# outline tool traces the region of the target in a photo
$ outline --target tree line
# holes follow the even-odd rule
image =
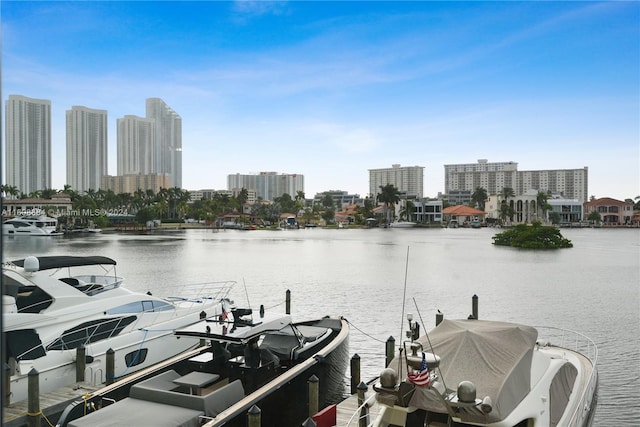
[[[244,188],[235,196],[222,193],[214,193],[211,198],[197,200],[190,203],[191,193],[178,187],[162,188],[158,191],[137,189],[134,193],[116,193],[111,190],[96,190],[90,189],[84,192],[77,192],[67,185],[61,190],[47,189],[24,194],[14,186],[1,184],[0,189],[4,194],[13,198],[41,198],[50,199],[57,194],[65,194],[70,197],[73,209],[79,212],[101,210],[109,211],[118,210],[129,212],[135,215],[137,222],[143,224],[150,220],[181,221],[186,218],[211,222],[226,214],[238,214],[243,221],[254,221],[258,219],[268,223],[278,223],[282,214],[289,213],[299,217],[305,223],[316,222],[321,219],[328,223],[334,222],[336,209],[341,207],[335,205],[331,193],[326,193],[319,204],[306,200],[304,191],[298,191],[293,197],[286,193],[268,203],[260,198],[250,206],[248,214],[244,208],[248,199],[248,190]],[[356,207],[354,222],[360,225],[364,224],[367,218],[375,217],[373,209],[380,204],[384,206],[382,221],[389,223],[394,221],[394,207],[402,199],[399,191],[392,183],[379,187],[379,192],[374,198],[366,197],[362,206]],[[513,203],[510,199],[515,197],[515,190],[506,186],[499,194],[500,206],[497,213],[501,221],[513,220],[515,212]],[[545,219],[547,213],[552,208],[548,201],[551,196],[550,192],[538,191],[536,198],[536,209]],[[485,188],[477,187],[471,196],[470,206],[484,211],[488,194]],[[399,214],[399,220],[411,220],[415,205],[408,199]],[[628,198],[624,201],[634,203],[634,210],[640,210],[640,195],[634,200]],[[599,212],[591,212],[587,220],[599,222],[601,218]],[[561,216],[556,212],[550,212],[549,219],[553,222],[559,222]]]

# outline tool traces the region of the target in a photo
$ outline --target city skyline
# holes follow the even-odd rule
[[[182,117],[182,187],[189,190],[226,188],[226,175],[271,172],[304,175],[307,198],[321,191],[342,190],[367,196],[369,169],[389,168],[393,164],[424,166],[424,195],[432,197],[444,190],[444,164],[473,163],[485,157],[491,162],[517,162],[520,170],[571,169],[589,168],[589,194],[623,200],[640,195],[639,113],[639,4],[634,2],[577,2],[563,3],[301,2],[45,2],[3,2],[3,99],[13,94],[51,101],[52,143],[52,187],[61,189],[65,183],[65,111],[76,105],[108,111],[109,174],[116,175],[116,120],[130,114],[145,117],[144,99],[161,98]]]

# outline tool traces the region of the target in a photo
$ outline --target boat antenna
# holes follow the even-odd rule
[[[425,331],[425,336],[426,336],[430,352],[435,355],[436,354],[433,348],[432,344],[430,340],[429,334],[425,325],[426,325],[423,320],[415,298],[416,297],[413,297],[413,301],[421,323],[423,324]],[[445,388],[446,390],[446,384],[439,365],[438,365],[436,369],[440,372],[440,377]]]
[[[251,308],[251,304],[249,300],[249,297],[245,280],[243,277],[243,284],[247,301],[248,306]]]
[[[404,318],[405,314],[406,288],[407,290],[407,274],[408,270],[409,252],[410,247],[408,245],[407,250],[405,272],[404,285],[402,303],[402,313],[401,320],[400,337],[403,337]]]

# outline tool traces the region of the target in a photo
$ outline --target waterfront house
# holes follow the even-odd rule
[[[444,222],[448,224],[452,221],[457,222],[457,224],[461,226],[470,224],[473,222],[484,222],[486,212],[464,205],[459,205],[455,206],[451,206],[443,209]]]
[[[33,198],[15,199],[3,198],[2,203],[2,216],[6,218],[10,218],[18,216],[22,216],[45,215],[53,217],[66,216],[77,216],[82,214],[82,212],[73,212],[71,198],[65,194],[54,194],[51,199],[41,198]]]
[[[631,224],[634,213],[634,208],[633,203],[618,200],[611,198],[606,197],[602,198],[596,199],[584,203],[584,212],[585,218],[588,218],[590,213],[595,211],[599,213],[602,221],[603,225],[626,225]]]

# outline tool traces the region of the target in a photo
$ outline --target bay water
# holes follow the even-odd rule
[[[103,255],[117,260],[117,274],[124,277],[127,288],[144,292],[184,284],[226,280],[238,281],[231,295],[237,305],[284,312],[286,291],[291,290],[291,317],[301,320],[324,315],[344,316],[351,324],[350,355],[360,355],[363,381],[374,378],[384,366],[386,340],[392,336],[398,344],[403,338],[406,329],[406,314],[411,313],[425,331],[435,327],[435,315],[438,309],[448,318],[466,318],[471,312],[473,294],[479,297],[479,318],[569,329],[588,335],[598,345],[599,394],[594,426],[640,426],[640,291],[640,229],[561,229],[562,234],[573,242],[574,248],[551,251],[536,251],[494,246],[491,237],[501,229],[311,229],[266,231],[178,229],[159,230],[144,234],[106,233],[76,236],[3,238],[3,261],[19,259],[31,255]]]

